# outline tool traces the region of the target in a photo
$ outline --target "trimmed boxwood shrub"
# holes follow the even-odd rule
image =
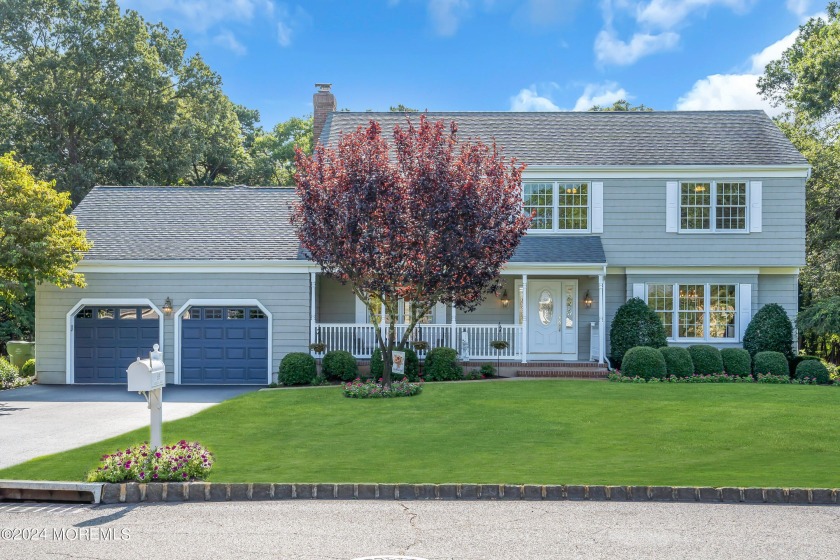
[[[796,372],[796,378],[801,380],[806,377],[814,379],[820,384],[827,384],[831,383],[829,372],[825,365],[821,361],[815,360],[802,361],[797,367]]]
[[[23,365],[20,370],[20,377],[30,377],[34,376],[36,372],[35,365],[35,359],[30,357]]]
[[[720,351],[721,356],[723,363],[723,368],[726,374],[745,377],[751,374],[751,358],[749,354],[746,350],[738,348],[727,348]]]
[[[797,368],[799,364],[805,361],[811,360],[815,360],[820,361],[821,359],[819,357],[810,355],[795,355],[789,360],[790,370],[790,376],[795,378]]]
[[[694,373],[700,375],[707,375],[717,373],[723,373],[724,367],[720,351],[716,347],[709,345],[693,345],[688,348],[694,367]]]
[[[286,386],[297,385],[307,385],[312,383],[315,379],[317,375],[316,361],[311,355],[301,352],[294,352],[286,355],[282,360],[280,365],[278,378],[281,383]]]
[[[15,380],[18,375],[18,369],[4,357],[0,357],[0,388],[4,388],[11,385]]]
[[[458,362],[457,350],[446,347],[438,347],[429,351],[426,356],[424,362],[424,376],[427,381],[445,381],[458,380],[463,378],[463,374],[462,369]]]
[[[789,376],[789,368],[787,359],[781,352],[767,351],[757,352],[753,360],[753,370],[756,375],[763,374],[767,374]]]
[[[359,376],[357,360],[351,353],[346,351],[337,350],[327,352],[322,359],[322,375],[327,379],[333,381],[352,381]]]
[[[687,349],[680,347],[664,347],[657,350],[662,354],[665,361],[668,376],[687,377],[694,373],[694,366],[690,355]]]
[[[780,352],[789,360],[793,357],[792,347],[793,333],[793,327],[791,321],[786,312],[779,304],[771,303],[762,307],[752,319],[744,334],[744,347],[754,359],[759,352],[769,351]]]
[[[630,377],[640,377],[645,379],[656,378],[664,378],[667,373],[667,368],[665,360],[661,352],[657,349],[644,346],[640,346],[629,349],[625,354],[622,363],[621,374]]]
[[[624,354],[633,347],[644,346],[655,348],[659,348],[667,346],[666,336],[662,322],[653,310],[640,298],[631,298],[617,310],[610,329],[610,344],[611,354],[610,359],[615,367],[621,367]]]
[[[410,348],[405,348],[400,351],[404,351],[406,355],[405,376],[409,381],[414,382],[418,381],[420,377],[419,360],[415,351]],[[383,361],[381,355],[381,351],[378,347],[372,355],[370,365],[371,377],[376,380],[380,379],[383,375],[384,367]],[[395,377],[392,374],[392,379]],[[394,349],[399,351],[401,349]]]

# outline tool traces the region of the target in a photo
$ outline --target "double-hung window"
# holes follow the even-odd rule
[[[525,213],[532,216],[531,231],[542,232],[590,232],[591,185],[589,182],[555,182],[523,182],[523,205]]]
[[[746,232],[748,223],[747,212],[747,183],[743,181],[682,181],[680,185],[680,232]]]
[[[737,284],[669,283],[650,283],[646,285],[647,304],[662,320],[668,338],[674,340],[699,341],[724,341],[737,339]]]

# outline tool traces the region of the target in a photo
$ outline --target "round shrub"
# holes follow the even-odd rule
[[[821,361],[815,360],[802,361],[797,367],[796,372],[796,378],[801,380],[806,377],[816,380],[818,384],[827,384],[831,383],[829,372],[825,365]]]
[[[311,355],[301,352],[294,352],[286,355],[282,360],[280,366],[278,379],[282,384],[287,386],[296,385],[307,385],[312,383],[315,379],[317,375],[316,361]]]
[[[720,351],[721,356],[723,363],[723,370],[729,375],[745,377],[751,375],[751,358],[749,354],[746,350],[738,348],[727,348]]]
[[[643,346],[658,348],[667,346],[666,336],[662,322],[653,310],[640,298],[631,298],[617,310],[610,329],[610,338],[611,360],[616,367],[621,367],[623,356],[632,347]]]
[[[630,349],[625,353],[621,373],[626,376],[631,377],[640,377],[646,379],[656,378],[658,379],[666,377],[667,369],[665,359],[658,349],[643,346],[639,346]]]
[[[18,375],[18,371],[16,367],[9,362],[6,358],[0,356],[0,387],[4,387],[12,384]]]
[[[815,360],[820,361],[821,359],[819,357],[810,355],[796,355],[789,359],[790,373],[791,377],[796,377],[796,370],[798,366],[801,362],[811,360]]]
[[[426,380],[431,381],[443,381],[458,380],[463,378],[463,374],[462,369],[458,362],[457,352],[453,348],[443,347],[439,347],[433,349],[427,353],[424,363],[424,374]]]
[[[359,375],[357,360],[350,352],[338,350],[327,352],[322,359],[322,375],[327,379],[333,381],[354,381]]]
[[[744,335],[744,347],[754,359],[759,352],[770,351],[782,353],[787,360],[793,357],[792,349],[793,331],[793,326],[785,310],[779,304],[771,303],[762,307],[752,319]]]
[[[694,373],[694,366],[690,355],[687,349],[680,347],[663,347],[658,350],[662,355],[665,361],[667,374],[668,376],[687,377]]]
[[[768,374],[783,376],[789,376],[789,368],[787,359],[781,352],[767,351],[757,352],[753,360],[753,370],[756,375],[761,374],[765,375]]]
[[[720,351],[712,345],[693,345],[688,348],[694,367],[694,373],[700,375],[708,375],[718,373],[723,373],[724,367]]]
[[[410,381],[415,382],[419,380],[419,360],[415,351],[409,347],[402,349],[394,349],[398,351],[404,351],[406,355],[406,362],[404,370],[404,377]],[[383,375],[384,370],[384,366],[381,354],[381,350],[377,348],[372,355],[370,363],[371,377],[376,380],[380,379]],[[392,374],[392,379],[394,378],[394,374]]]
[[[34,376],[36,372],[35,367],[35,359],[33,358],[28,359],[23,365],[20,370],[20,375],[23,377],[30,377]]]

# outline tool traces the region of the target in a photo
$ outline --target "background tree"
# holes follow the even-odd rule
[[[4,0],[0,5],[0,151],[14,150],[43,179],[55,180],[59,191],[71,192],[73,201],[78,202],[94,184],[206,184],[220,180],[240,156],[241,146],[233,141],[238,129],[236,109],[221,91],[221,80],[197,55],[187,58],[185,38],[160,24],[149,24],[135,10],[122,13],[115,0]]]
[[[313,117],[293,117],[276,125],[270,132],[257,131],[251,144],[247,147],[248,167],[241,172],[240,179],[242,183],[256,185],[293,185],[295,149],[299,148],[306,154],[312,154],[313,130]]]
[[[611,105],[604,106],[596,105],[592,106],[588,111],[599,112],[650,112],[655,110],[642,104],[634,106],[627,101],[622,99],[615,102]]]
[[[6,336],[28,334],[32,327],[31,309],[35,284],[42,282],[50,282],[61,287],[84,286],[83,276],[73,270],[85,251],[89,249],[84,233],[77,229],[75,217],[66,214],[71,204],[68,193],[57,193],[51,183],[36,180],[31,173],[31,169],[15,161],[12,154],[0,156],[0,322]]]
[[[420,111],[417,109],[408,107],[402,104],[398,104],[395,106],[390,106],[389,109],[390,112],[406,112],[415,113]]]
[[[380,124],[372,120],[369,126],[341,136],[336,150],[318,145],[311,157],[296,149],[296,189],[300,199],[293,216],[301,243],[325,274],[351,286],[356,296],[367,305],[373,325],[384,304],[388,334],[376,329],[379,347],[384,361],[383,382],[390,387],[393,349],[405,347],[417,322],[439,301],[465,311],[474,310],[489,291],[497,290],[500,270],[513,254],[531,221],[522,213],[521,174],[524,167],[505,160],[497,147],[477,142],[459,144],[455,122],[448,128],[442,120],[432,124],[422,114],[418,123],[394,128],[392,146],[382,137]],[[411,302],[407,329],[398,341],[396,335],[400,299]]]

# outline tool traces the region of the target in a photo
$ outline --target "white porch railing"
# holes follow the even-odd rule
[[[520,325],[481,325],[421,324],[417,324],[410,337],[410,342],[423,341],[428,343],[430,349],[438,347],[448,347],[455,348],[463,358],[486,360],[499,358],[505,360],[521,359],[522,329]],[[377,327],[370,324],[338,323],[316,323],[315,328],[315,342],[320,342],[326,345],[326,351],[335,350],[348,351],[357,358],[370,358],[378,343],[376,332]],[[506,340],[509,348],[498,351],[491,347],[490,343],[495,340]],[[404,335],[407,325],[396,325],[398,341]],[[417,351],[419,359],[425,357],[427,350]],[[324,353],[312,353],[317,357],[322,357]]]

